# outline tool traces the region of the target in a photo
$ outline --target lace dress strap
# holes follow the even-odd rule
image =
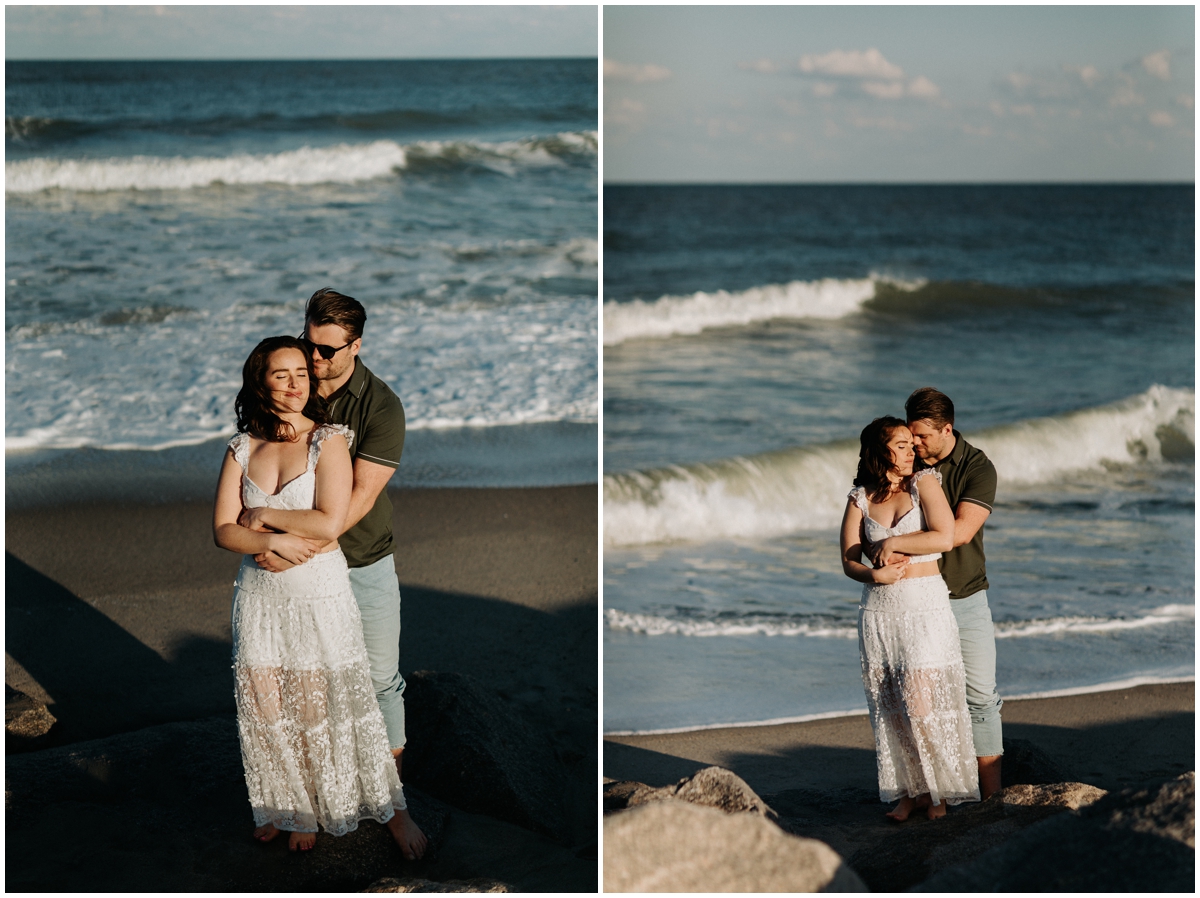
[[[313,432],[309,450],[308,465],[308,471],[314,471],[317,463],[323,442],[331,436],[340,435],[346,439],[348,449],[352,444],[354,437],[354,431],[344,424],[323,424],[316,427]]]
[[[852,489],[847,495],[848,498],[853,500],[865,518],[869,518],[869,507],[866,495],[865,487],[857,486]]]
[[[250,443],[250,435],[247,433],[238,433],[229,441],[228,446],[233,452],[234,458],[240,465],[244,473],[247,471]]]
[[[910,482],[910,491],[914,507],[920,503],[918,488],[918,482],[922,479],[928,476],[933,476],[937,481],[940,486],[943,482],[942,476],[940,472],[933,468],[923,468],[913,473]]]

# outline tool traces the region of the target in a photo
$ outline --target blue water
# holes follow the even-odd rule
[[[6,66],[6,452],[11,470],[76,470],[94,463],[92,454],[56,462],[63,452],[165,452],[188,446],[216,446],[233,430],[232,404],[247,351],[265,335],[299,332],[306,297],[327,284],[361,300],[369,313],[361,358],[402,397],[411,432],[438,431],[440,437],[411,440],[404,466],[417,482],[473,485],[586,481],[595,477],[595,449],[598,392],[596,351],[597,85],[595,59],[547,60],[308,62],[8,62]],[[479,428],[515,429],[513,436],[480,440]],[[548,440],[563,451],[527,452],[523,447]],[[546,454],[570,461],[546,467]]]
[[[998,627],[1000,690],[1006,696],[1194,675],[1194,195],[1192,185],[865,186],[609,186],[604,189],[605,729],[615,731],[688,727],[833,713],[864,707],[854,633],[859,586],[840,573],[836,531],[856,460],[858,431],[878,414],[900,414],[911,390],[933,384],[955,400],[958,428],[995,461],[1002,484],[986,533],[990,602]]]

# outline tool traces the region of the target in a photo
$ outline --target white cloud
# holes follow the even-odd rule
[[[672,75],[671,71],[665,67],[653,64],[644,64],[640,65],[620,63],[610,59],[604,59],[604,77],[608,79],[626,81],[637,83],[655,82],[669,79]]]
[[[901,82],[894,82],[890,83],[880,82],[863,82],[861,86],[865,92],[875,97],[882,99],[896,99],[904,96],[905,90],[905,85]]]
[[[764,74],[773,74],[779,72],[779,67],[773,60],[764,58],[751,62],[737,62],[740,69],[758,72]]]
[[[909,83],[907,90],[907,95],[925,99],[934,99],[940,96],[940,89],[930,80],[924,76],[919,76]]]
[[[989,106],[992,113],[998,117],[1003,116],[1006,111],[1004,105],[998,101],[990,101]]]
[[[838,88],[837,83],[827,82],[818,82],[812,85],[812,92],[814,96],[823,98],[831,96],[835,94]]]
[[[1176,99],[1177,104],[1188,109],[1194,109],[1194,97],[1191,95],[1181,94]]]
[[[1110,98],[1109,103],[1112,106],[1120,106],[1141,105],[1145,103],[1145,99],[1135,90],[1133,79],[1127,75],[1122,76],[1124,82]]]
[[[1103,76],[1094,66],[1089,64],[1081,67],[1066,65],[1063,66],[1063,71],[1071,73],[1077,74],[1082,82],[1089,88],[1093,87],[1098,81],[1102,80]]]
[[[636,127],[642,124],[646,117],[646,109],[642,103],[628,98],[623,98],[618,101],[605,102],[604,119],[605,126],[618,125]]]
[[[1170,54],[1168,50],[1165,49],[1149,55],[1141,60],[1143,66],[1148,73],[1164,81],[1170,80],[1170,70],[1169,66]]]
[[[1007,80],[1012,87],[1018,92],[1022,92],[1030,86],[1033,81],[1032,77],[1026,74],[1014,72],[1007,75]]]
[[[1170,114],[1164,111],[1156,111],[1147,116],[1150,123],[1156,126],[1163,127],[1170,127],[1174,125],[1174,119]]]
[[[816,73],[834,77],[869,78],[893,80],[902,78],[904,73],[901,68],[888,62],[877,49],[872,48],[865,51],[849,51],[835,50],[822,55],[804,55],[799,62],[799,69],[806,73]]]
[[[876,128],[881,130],[894,131],[909,131],[914,127],[908,123],[899,121],[893,117],[889,116],[878,118],[874,118],[855,116],[852,120],[852,124],[859,128]]]

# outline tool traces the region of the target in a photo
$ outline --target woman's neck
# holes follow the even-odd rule
[[[291,426],[296,439],[299,440],[310,431],[314,423],[301,412],[281,412],[277,410],[276,413],[279,418]]]

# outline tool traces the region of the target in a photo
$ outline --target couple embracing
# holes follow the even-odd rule
[[[881,800],[899,803],[886,816],[902,822],[920,807],[931,820],[945,815],[946,805],[985,799],[1000,789],[1000,764],[1003,751],[999,699],[995,684],[995,641],[988,599],[981,530],[994,504],[997,480],[994,465],[955,430],[952,400],[931,387],[916,390],[905,403],[906,419],[878,417],[862,431],[858,469],[841,526],[842,565],[846,575],[865,584],[859,614],[859,639],[863,679],[875,738]]]
[[[327,288],[317,291],[306,305],[303,337],[278,336],[262,340],[247,358],[235,406],[238,434],[230,441],[219,479],[214,511],[214,539],[219,547],[243,554],[233,599],[233,647],[238,731],[257,839],[267,843],[286,830],[293,852],[312,849],[318,826],[337,836],[355,829],[363,817],[384,823],[407,858],[420,858],[427,841],[408,813],[400,778],[400,762],[405,742],[403,680],[399,672],[400,596],[394,562],[390,504],[385,487],[400,460],[406,432],[401,400],[358,359],[367,313],[357,301]]]

